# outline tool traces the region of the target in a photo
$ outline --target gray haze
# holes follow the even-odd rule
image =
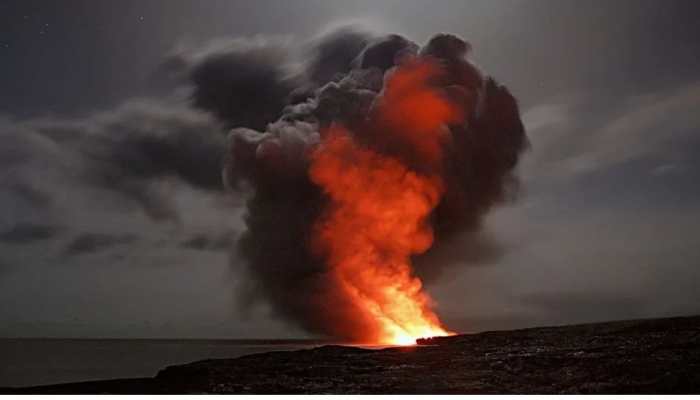
[[[223,72],[231,59],[227,54],[252,54],[256,60],[274,60],[292,49],[302,52],[335,27],[355,23],[377,33],[396,32],[422,44],[435,32],[450,32],[469,40],[474,48],[472,60],[509,88],[518,100],[531,145],[519,168],[523,189],[517,202],[500,208],[486,218],[483,249],[496,249],[474,257],[471,238],[452,237],[447,259],[470,264],[432,280],[428,289],[438,303],[438,312],[452,330],[463,331],[600,320],[700,313],[700,234],[698,138],[700,93],[700,28],[696,24],[700,8],[694,1],[488,1],[464,2],[375,1],[355,2],[307,1],[285,6],[278,2],[186,1],[103,1],[8,1],[0,5],[0,21],[4,31],[0,40],[0,210],[0,336],[203,337],[298,337],[307,334],[278,320],[263,303],[241,315],[235,288],[246,278],[228,264],[238,257],[231,245],[242,232],[243,199],[224,192],[219,169],[225,150],[224,129],[240,116],[206,108],[206,100],[217,91],[196,92],[185,80],[215,54],[223,54]],[[292,65],[280,70],[252,69],[280,81],[254,110],[260,116],[296,76]],[[233,83],[227,79],[212,82],[213,90]]]

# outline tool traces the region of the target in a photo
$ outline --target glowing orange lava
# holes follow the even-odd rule
[[[450,335],[432,309],[432,300],[423,290],[421,281],[413,274],[410,256],[424,252],[433,244],[433,233],[429,218],[442,197],[444,186],[440,173],[442,141],[446,139],[446,124],[461,121],[462,113],[428,82],[439,75],[438,65],[425,61],[414,61],[399,68],[388,78],[381,101],[376,106],[373,118],[381,130],[411,149],[413,156],[418,155],[426,167],[423,172],[416,172],[398,157],[389,156],[359,144],[352,133],[342,126],[335,125],[324,133],[322,143],[313,154],[309,173],[313,182],[323,188],[331,201],[316,224],[313,245],[315,250],[324,256],[333,276],[344,293],[371,323],[372,331],[354,334],[369,343],[409,345],[414,344],[417,338]]]

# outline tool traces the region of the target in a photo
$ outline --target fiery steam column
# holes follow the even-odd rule
[[[358,144],[351,133],[340,127],[333,127],[323,134],[321,145],[313,152],[310,172],[312,181],[322,187],[331,200],[316,226],[314,248],[320,250],[345,296],[351,299],[376,324],[365,336],[373,343],[412,344],[419,337],[441,336],[448,334],[430,308],[431,300],[423,290],[421,280],[413,275],[410,255],[425,252],[433,243],[433,232],[428,219],[442,197],[444,184],[439,172],[443,142],[448,139],[447,123],[461,123],[462,113],[445,96],[429,86],[429,80],[439,73],[438,63],[425,60],[405,60],[387,80],[384,95],[370,117],[370,121],[379,125],[376,132],[393,136],[418,154],[423,165],[428,167],[424,173],[414,171],[400,158],[380,154],[377,150]]]
[[[416,264],[416,256],[436,251],[447,237],[466,232],[477,238],[482,216],[494,205],[507,199],[518,182],[512,172],[527,142],[515,100],[506,89],[485,76],[466,59],[469,44],[451,35],[437,35],[422,49],[398,35],[369,40],[361,46],[348,46],[347,37],[333,37],[319,47],[334,50],[333,40],[340,42],[340,52],[359,52],[348,59],[347,70],[337,72],[330,81],[294,91],[278,122],[270,123],[264,133],[244,128],[232,130],[230,159],[225,172],[229,182],[236,185],[240,179],[252,184],[246,217],[247,229],[238,246],[248,261],[249,285],[241,288],[244,300],[263,297],[281,316],[311,331],[340,339],[383,344],[413,344],[417,338],[451,334],[433,310],[433,302],[424,289],[422,279],[436,275],[443,266]],[[320,67],[311,65],[311,78]]]

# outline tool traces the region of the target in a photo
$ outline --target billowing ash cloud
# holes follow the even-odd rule
[[[38,119],[0,124],[0,137],[5,145],[0,151],[3,166],[1,191],[17,199],[23,205],[43,209],[52,207],[56,193],[71,193],[77,188],[98,188],[122,198],[114,202],[140,207],[149,217],[159,220],[179,218],[166,191],[161,188],[163,181],[179,181],[197,189],[219,193],[223,188],[221,169],[226,147],[221,124],[209,115],[186,106],[150,100],[132,100],[110,111],[97,113],[83,119]]]
[[[428,282],[450,266],[496,259],[502,251],[496,240],[479,232],[481,220],[489,209],[513,196],[518,183],[512,171],[527,143],[516,102],[510,92],[467,60],[470,46],[453,35],[437,35],[422,47],[397,34],[380,37],[351,28],[344,28],[315,40],[309,48],[298,47],[299,54],[290,54],[290,44],[273,39],[237,40],[213,44],[203,49],[176,52],[167,61],[164,68],[189,80],[194,107],[151,101],[131,101],[111,111],[80,119],[42,119],[23,122],[1,121],[3,180],[12,199],[46,208],[58,202],[47,193],[64,193],[66,187],[97,188],[129,200],[155,220],[179,218],[165,183],[176,181],[204,191],[217,192],[225,185],[247,195],[246,230],[238,236],[234,266],[243,268],[248,278],[240,279],[240,305],[245,308],[258,301],[267,301],[279,316],[309,331],[338,338],[348,338],[350,316],[355,310],[331,282],[327,265],[308,250],[313,224],[329,201],[309,177],[309,153],[318,145],[323,133],[334,124],[343,124],[361,145],[400,160],[417,172],[436,167],[421,164],[422,158],[386,129],[372,120],[373,111],[383,99],[385,83],[399,65],[413,59],[435,60],[444,72],[429,82],[465,113],[464,123],[449,126],[450,140],[445,146],[440,173],[446,193],[430,217],[436,240],[430,251],[415,258],[416,275]],[[67,255],[87,254],[135,241],[134,237],[115,234],[86,234],[75,237],[64,250]],[[13,244],[52,239],[58,232],[49,226],[19,225],[0,233],[0,242]],[[179,244],[186,249],[215,251],[226,250],[234,235],[213,236],[197,235]],[[232,128],[227,139],[221,134],[222,126]]]
[[[495,242],[479,233],[481,220],[492,207],[511,198],[517,189],[517,178],[512,174],[527,141],[516,101],[510,92],[467,60],[470,44],[452,35],[438,34],[422,47],[398,35],[375,38],[348,30],[342,30],[318,42],[315,57],[301,73],[300,85],[286,96],[279,118],[269,119],[265,129],[258,129],[262,120],[243,122],[245,118],[222,115],[218,107],[227,107],[228,100],[209,108],[236,127],[229,133],[229,151],[224,173],[228,186],[249,188],[245,220],[247,229],[239,238],[238,249],[247,261],[244,266],[250,277],[240,292],[244,307],[257,300],[267,300],[280,316],[312,332],[339,338],[349,338],[344,315],[352,310],[330,281],[325,263],[311,254],[309,244],[313,224],[327,201],[321,190],[310,181],[308,174],[309,154],[319,142],[323,132],[333,124],[343,124],[364,146],[401,159],[417,171],[432,167],[420,164],[421,157],[370,120],[374,108],[383,98],[384,83],[397,66],[412,59],[437,61],[444,72],[430,82],[464,112],[465,122],[449,127],[451,140],[444,145],[444,159],[440,169],[446,188],[445,194],[432,216],[436,239],[434,247],[418,259],[416,273],[423,278],[436,277],[441,269],[456,262],[434,262],[448,257],[461,256],[465,262],[496,258],[501,250]],[[257,81],[261,91],[251,94],[250,102],[269,97],[268,85],[279,85],[279,74],[267,74],[270,82]],[[196,102],[202,106],[203,81],[193,76]],[[257,69],[257,58],[242,70]],[[463,246],[464,251],[456,250],[454,246]],[[278,97],[271,104],[277,108]]]
[[[319,41],[313,46],[311,61],[308,66],[308,79],[313,83],[321,85],[340,77],[350,71],[356,62],[356,57],[368,43],[374,39],[373,35],[351,26],[346,26],[334,31],[317,40]]]
[[[189,80],[193,86],[192,101],[195,107],[211,112],[230,127],[244,126],[256,129],[264,129],[267,123],[279,117],[288,97],[297,84],[296,79],[288,68],[289,60],[286,48],[289,44],[281,39],[256,38],[213,42],[202,48],[185,49],[174,52],[165,61],[162,69],[176,78]]]

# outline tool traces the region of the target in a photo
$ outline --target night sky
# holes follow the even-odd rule
[[[437,32],[452,32],[473,44],[472,60],[508,87],[518,100],[531,146],[519,167],[523,191],[515,202],[494,210],[486,220],[485,234],[505,250],[497,256],[455,268],[427,287],[448,327],[462,331],[700,313],[700,160],[700,112],[700,4],[696,1],[417,1],[203,1],[161,0],[7,1],[0,5],[0,337],[304,337],[306,333],[279,320],[263,303],[242,311],[234,292],[243,277],[235,263],[243,263],[231,245],[242,231],[243,198],[221,188],[219,157],[225,149],[225,122],[192,104],[192,88],[179,69],[233,43],[276,43],[297,55],[333,29],[351,24],[379,33],[399,33],[421,45]]]

